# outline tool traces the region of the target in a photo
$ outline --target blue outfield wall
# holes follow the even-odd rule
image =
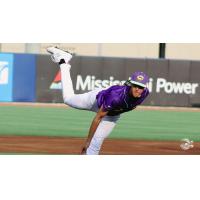
[[[36,64],[36,55],[28,54],[20,54],[4,53],[0,53],[0,102],[34,102],[36,98],[35,96]]]
[[[36,56],[31,54],[15,54],[14,57],[14,67],[13,86],[13,101],[26,102],[34,102],[36,98],[35,96],[35,92],[36,68]]]

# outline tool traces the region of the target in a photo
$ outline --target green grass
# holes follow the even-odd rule
[[[65,108],[45,107],[36,107],[0,106],[0,135],[12,135],[55,136],[63,136],[84,137],[86,136],[91,122],[94,116],[94,113],[86,111]],[[199,121],[200,117],[200,112],[186,112],[164,111],[143,111],[135,110],[135,111],[123,114],[113,132],[111,133],[110,138],[144,139],[145,140],[179,140],[184,138],[188,138],[195,141],[200,141],[200,125]]]

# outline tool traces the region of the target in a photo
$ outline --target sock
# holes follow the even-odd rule
[[[64,59],[61,59],[59,63],[59,65],[64,64],[66,63]]]

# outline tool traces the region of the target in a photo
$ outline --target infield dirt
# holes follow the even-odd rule
[[[79,155],[85,140],[85,138],[62,137],[40,136],[0,136],[0,153],[5,154],[55,154],[66,154]],[[196,155],[200,155],[200,142],[194,142],[194,147],[188,150],[182,150],[180,147],[181,141],[162,141],[138,140],[116,139],[106,139],[101,150],[100,154],[105,155]],[[140,106],[139,109],[144,110],[153,110],[176,111],[183,112],[181,111],[196,112],[200,112],[200,108],[168,107],[158,107],[144,106]],[[51,107],[66,107],[66,105],[62,104],[22,103],[0,103],[0,106],[22,106]]]
[[[62,154],[79,155],[85,139],[83,138],[59,137],[35,136],[0,136],[0,152],[8,154],[40,154]],[[194,143],[194,147],[188,150],[182,150],[180,147],[181,142],[171,141],[146,141],[148,140],[142,141],[133,140],[111,139],[106,139],[101,150],[100,154],[105,155],[196,155],[200,155],[200,143]]]

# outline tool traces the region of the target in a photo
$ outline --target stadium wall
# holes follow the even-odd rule
[[[124,58],[106,57],[76,56],[71,60],[72,67],[71,72],[75,93],[82,93],[87,92],[97,87],[106,87],[115,84],[119,84],[128,79],[133,72],[138,70],[146,72],[150,78],[149,89],[151,93],[144,103],[145,105],[168,106],[184,106],[188,107],[195,106],[200,106],[200,80],[199,76],[200,72],[200,61],[161,59]],[[0,63],[2,67],[7,61],[7,67],[9,70],[9,74],[7,84],[3,83],[2,75],[5,71],[1,69],[0,76],[0,101],[16,101],[49,102],[63,102],[62,98],[60,76],[59,68],[53,63],[48,55],[22,54],[0,54]]]
[[[150,82],[149,87],[151,94],[144,102],[145,105],[168,106],[186,106],[188,107],[200,105],[200,79],[198,75],[200,71],[200,61],[194,61],[180,60],[158,59],[123,58],[103,57],[98,57],[76,56],[71,62],[72,66],[71,73],[75,93],[79,94],[90,91],[96,87],[106,87],[115,84],[119,84],[128,79],[133,72],[138,70],[146,72],[150,78]],[[61,86],[59,69],[55,64],[51,62],[49,56],[43,55],[38,57],[37,66],[37,92],[36,98],[38,102],[62,102]]]
[[[1,53],[0,56],[0,102],[35,102],[35,72],[36,68],[35,59],[35,55],[25,54],[17,54]]]

